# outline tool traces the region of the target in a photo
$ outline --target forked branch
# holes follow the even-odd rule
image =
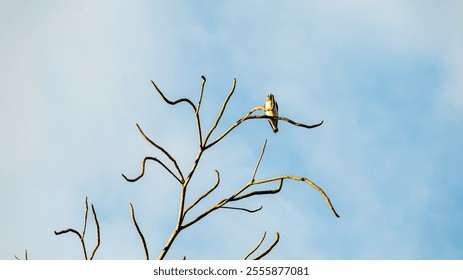
[[[88,204],[88,198],[86,197],[85,201],[86,207],[84,217],[84,224],[82,234],[78,231],[72,228],[69,228],[65,230],[59,231],[54,231],[55,235],[59,235],[71,232],[77,235],[81,243],[83,250],[85,260],[88,260],[86,247],[84,237],[85,239],[86,228],[87,224]],[[94,220],[96,227],[96,231],[97,239],[96,244],[94,248],[90,257],[90,260],[92,260],[100,244],[100,229],[99,224],[95,210],[93,204],[91,204],[93,216],[94,216]]]
[[[145,165],[147,160],[151,160],[156,162],[160,164],[163,167],[180,183],[182,183],[182,179],[181,179],[170,170],[163,162],[158,159],[154,157],[145,157],[142,163],[142,167],[141,172],[138,176],[132,179],[131,179],[125,176],[127,175],[121,174],[124,178],[126,180],[129,182],[133,182],[137,181],[144,176],[145,170]]]
[[[284,175],[267,179],[256,181],[255,177],[265,150],[266,145],[267,141],[265,141],[255,169],[250,181],[229,197],[220,201],[189,222],[182,225],[179,230],[181,230],[190,226],[196,223],[211,213],[221,208],[230,207],[226,204],[236,201],[255,196],[275,194],[281,191],[283,184],[284,180],[289,180],[302,181],[308,184],[319,192],[325,199],[334,215],[339,218],[339,216],[335,210],[329,198],[323,190],[322,188],[321,188],[310,180],[304,177],[295,176],[291,175]],[[279,181],[278,189],[271,189],[261,190],[243,193],[251,187],[255,185],[264,184],[273,182],[274,181]],[[201,199],[209,193],[210,191],[201,197]]]
[[[168,152],[163,148],[150,139],[143,131],[137,123],[136,125],[139,131],[142,135],[146,141],[147,141],[163,153],[171,160],[179,174],[179,177],[173,174],[173,172],[162,163],[160,162],[177,180],[181,181],[181,184],[184,180],[184,178],[180,168],[179,167],[176,160],[171,156],[169,152]]]
[[[205,139],[204,142],[204,146],[207,146],[207,142],[209,139],[209,138],[213,132],[216,128],[219,122],[222,117],[228,103],[235,90],[236,84],[236,79],[233,79],[233,83],[229,93],[225,99],[222,106],[220,111],[213,125],[207,134]]]
[[[151,82],[157,91],[161,96],[165,102],[171,105],[175,105],[179,103],[184,102],[188,103],[193,109],[195,111],[197,110],[195,105],[194,104],[190,99],[186,98],[181,98],[177,100],[173,101],[169,100],[162,92],[155,83],[151,80]]]
[[[200,197],[184,210],[183,215],[184,217],[187,213],[187,212],[197,205],[200,201],[206,197],[216,189],[220,183],[220,173],[216,170],[215,169],[216,175],[216,183],[206,192],[202,195]]]

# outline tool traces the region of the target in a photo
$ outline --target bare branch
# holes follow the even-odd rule
[[[86,208],[84,218],[84,226],[82,235],[81,233],[80,233],[76,230],[72,228],[60,231],[54,231],[55,235],[59,235],[71,232],[77,235],[81,243],[83,249],[84,255],[85,260],[88,260],[87,252],[86,248],[85,241],[84,241],[87,223],[88,211],[88,197],[86,197]],[[99,224],[95,210],[93,204],[91,205],[93,214],[96,227],[96,234],[97,236],[96,245],[94,248],[90,257],[90,260],[92,260],[100,244],[100,229]]]
[[[254,182],[255,178],[255,176],[257,172],[259,166],[264,153],[265,152],[265,148],[267,143],[267,139],[266,139],[263,146],[262,150],[257,163],[253,174],[251,180],[251,182]]]
[[[195,116],[197,124],[198,134],[198,138],[200,147],[203,147],[202,132],[200,119],[200,115],[199,113],[201,105],[206,79],[204,76],[201,76],[202,80],[201,88],[198,102],[198,106],[196,110],[195,111]]]
[[[166,98],[164,94],[162,92],[152,80],[151,81],[151,82],[157,91],[161,96],[165,102],[171,105],[175,105],[182,102],[186,102],[192,107],[195,112],[197,111],[196,107],[192,101],[187,98],[182,98],[175,101],[172,101]]]
[[[82,235],[82,239],[84,239],[86,231],[87,224],[88,208],[88,198],[86,195],[85,201],[85,205],[84,222]]]
[[[260,206],[259,208],[252,210],[250,210],[246,208],[235,207],[227,206],[223,206],[219,208],[225,209],[238,210],[245,211],[250,213],[254,213],[259,211],[262,210],[263,206]]]
[[[85,260],[87,260],[88,259],[86,250],[85,243],[82,236],[77,230],[70,228],[65,230],[59,231],[54,231],[54,234],[57,235],[65,234],[66,233],[71,232],[77,235],[78,236],[80,241],[81,241],[81,246],[82,244]]]
[[[279,234],[277,231],[276,236],[276,238],[274,242],[269,246],[270,247],[258,256],[255,258],[253,259],[255,260],[259,260],[268,254],[276,245],[279,241]]]
[[[201,76],[202,80],[201,88],[200,93],[198,104],[196,112],[199,112],[200,110],[203,94],[205,84],[206,80],[207,79],[203,76]]]
[[[313,188],[319,192],[325,199],[331,210],[335,216],[339,218],[340,217],[335,210],[329,198],[323,190],[323,189],[314,183],[310,180],[304,177],[300,177],[291,175],[282,175],[284,176],[280,176],[268,179],[253,182],[253,185],[262,184],[274,181],[287,179],[304,182],[308,184]]]
[[[247,117],[247,119],[276,119],[280,120],[285,121],[295,126],[298,126],[310,129],[317,127],[323,124],[324,122],[323,120],[318,123],[311,125],[304,124],[300,123],[298,123],[287,118],[282,116],[276,116],[258,115],[255,115]]]
[[[283,184],[283,180],[285,179],[281,179],[278,188],[275,190],[268,190],[256,191],[239,196],[236,196],[237,194],[242,192],[242,191],[237,193],[234,197],[229,200],[232,201],[236,201],[253,196],[271,194],[275,194],[281,191]],[[250,186],[254,184],[249,185]]]
[[[323,124],[323,121],[313,125],[308,125],[295,122],[285,117],[279,116],[256,115],[250,115],[254,112],[258,110],[264,110],[265,112],[265,108],[261,106],[259,106],[254,108],[245,115],[244,117],[237,121],[231,126],[215,140],[209,144],[205,145],[205,149],[207,149],[214,145],[222,139],[229,133],[238,126],[245,121],[249,119],[276,119],[280,120],[285,121],[293,125],[303,127],[309,129],[317,127]]]
[[[144,236],[141,231],[135,218],[134,208],[133,207],[132,203],[130,203],[131,213],[132,219],[138,233],[141,239],[143,246],[145,254],[146,260],[149,260],[149,255],[148,250]]]
[[[228,129],[212,142],[208,144],[205,144],[204,150],[205,149],[207,149],[211,147],[221,140],[222,139],[235,128],[243,122],[254,112],[258,110],[262,110],[265,108],[261,106],[253,108],[251,111],[250,111],[242,118],[236,122]],[[208,135],[205,142],[207,142],[208,138],[209,137],[212,130],[212,128],[210,132]],[[213,127],[214,129],[216,128],[214,127]]]
[[[245,256],[244,260],[246,260],[260,247],[264,240],[266,236],[266,231],[265,231],[262,238],[258,244]]]
[[[144,176],[145,169],[145,165],[147,160],[152,160],[157,162],[162,166],[180,183],[182,183],[182,180],[175,175],[163,162],[158,159],[154,157],[145,157],[142,163],[142,167],[140,175],[135,178],[131,179],[127,177],[123,174],[121,174],[124,178],[126,180],[129,182],[134,182],[138,180]]]
[[[180,227],[180,230],[182,230],[196,223],[206,216],[210,214],[212,212],[224,206],[229,200],[227,199],[225,199],[210,208],[189,222],[185,224]]]
[[[92,212],[93,212],[94,220],[96,227],[96,234],[97,238],[95,247],[94,248],[90,257],[90,260],[92,260],[100,244],[100,229],[99,224],[95,210],[93,204],[91,204]]]
[[[206,136],[204,143],[205,147],[206,146],[210,136],[217,126],[223,114],[230,99],[234,92],[236,85],[236,79],[233,79],[233,82],[232,87],[224,102],[217,118],[215,122],[211,128]],[[211,146],[213,145],[209,145],[207,146]]]
[[[183,183],[184,179],[183,175],[175,159],[163,148],[155,143],[149,138],[146,135],[142,130],[138,124],[136,124],[137,127],[139,131],[145,139],[146,140],[156,148],[160,150],[162,152],[172,161],[178,172],[181,180]]]
[[[206,192],[202,195],[194,202],[188,207],[184,210],[183,215],[184,216],[186,215],[189,210],[190,210],[195,206],[203,199],[206,197],[215,190],[218,186],[220,182],[220,175],[218,171],[216,170],[215,169],[216,175],[216,182],[212,188],[211,188]]]
[[[84,240],[87,225],[88,209],[88,198],[86,195],[85,202],[85,207],[84,220],[83,231],[81,235],[77,230],[76,230],[72,228],[60,231],[54,231],[55,235],[60,235],[66,233],[71,232],[77,235],[78,236],[82,246],[85,260],[87,260],[88,259],[87,252]]]
[[[189,222],[181,226],[180,231],[194,224],[217,209],[222,208],[229,202],[239,200],[253,196],[259,195],[272,194],[278,193],[282,188],[284,179],[289,179],[298,181],[302,181],[308,184],[318,191],[325,199],[334,215],[339,218],[340,217],[335,210],[329,198],[323,190],[318,186],[307,178],[289,175],[280,176],[263,180],[251,182],[247,184],[230,197],[222,200]],[[239,194],[254,185],[262,184],[280,180],[280,183],[276,190],[270,190],[256,191],[239,196]]]

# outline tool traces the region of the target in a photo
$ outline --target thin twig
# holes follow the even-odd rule
[[[233,124],[224,132],[216,139],[212,142],[206,145],[205,144],[205,149],[207,149],[214,145],[222,139],[229,133],[238,126],[245,121],[249,119],[276,119],[280,120],[285,121],[293,125],[303,127],[309,129],[317,127],[323,124],[323,121],[313,125],[308,125],[295,122],[285,117],[279,116],[256,115],[250,115],[254,112],[260,110],[264,110],[264,107],[260,106],[254,108],[250,111],[243,117],[239,120],[237,121]]]
[[[85,260],[87,260],[87,254],[84,240],[83,240],[82,236],[77,230],[70,228],[65,230],[59,231],[54,231],[54,234],[57,235],[65,234],[66,233],[71,232],[77,235],[78,236],[80,241],[83,248],[84,256]]]
[[[237,195],[242,192],[237,192],[234,197],[229,200],[232,201],[236,201],[253,196],[261,195],[274,194],[275,194],[281,191],[283,184],[283,179],[281,179],[279,185],[277,189],[273,190],[268,190],[256,191],[252,192],[239,196],[237,196]],[[255,184],[250,184],[249,187],[253,185]],[[244,188],[243,192],[245,190]]]
[[[95,247],[94,248],[90,257],[90,260],[92,260],[96,252],[99,247],[100,243],[100,229],[99,224],[94,206],[95,205],[91,204],[92,212],[93,212],[94,220],[96,227],[96,234],[97,238]]]
[[[308,184],[313,188],[319,192],[325,199],[331,210],[335,216],[339,218],[340,217],[335,210],[329,198],[323,190],[323,189],[310,180],[304,177],[295,176],[291,175],[282,175],[284,176],[280,176],[268,179],[253,182],[253,185],[262,184],[274,181],[287,179],[304,182]]]
[[[175,105],[181,102],[186,102],[192,106],[192,107],[195,112],[197,111],[196,107],[192,101],[187,98],[181,98],[177,100],[173,101],[170,100],[166,98],[164,94],[162,92],[152,80],[151,81],[151,82],[157,91],[161,96],[165,102],[171,105]]]
[[[133,207],[132,203],[130,203],[131,213],[132,219],[138,233],[141,239],[143,246],[145,254],[146,260],[149,260],[149,254],[146,242],[144,236],[141,231],[140,227],[139,227],[137,222],[135,218],[134,208]]]
[[[71,232],[77,235],[81,243],[83,249],[84,255],[85,260],[88,260],[87,252],[86,248],[85,241],[84,241],[87,224],[88,212],[88,198],[87,196],[85,202],[86,206],[84,218],[84,225],[83,229],[82,234],[80,233],[76,230],[72,228],[60,231],[54,231],[54,235],[59,235]],[[92,260],[100,244],[100,228],[98,220],[95,209],[93,204],[91,204],[92,211],[96,228],[96,244],[94,248],[90,257],[90,260]]]
[[[256,173],[257,173],[258,168],[260,164],[262,158],[265,151],[266,146],[267,142],[267,139],[266,139],[263,146],[262,150],[257,163],[253,174],[251,180],[251,182],[254,182]]]
[[[183,215],[184,216],[186,215],[189,210],[190,210],[195,206],[203,199],[206,197],[216,189],[220,183],[220,175],[218,171],[216,170],[215,169],[216,175],[216,182],[212,188],[211,188],[206,192],[202,195],[195,201],[189,206],[184,210]]]
[[[318,123],[312,125],[308,125],[296,122],[292,120],[282,116],[276,116],[258,115],[255,115],[247,117],[247,119],[277,119],[283,121],[285,121],[295,126],[299,126],[302,127],[309,129],[315,128],[323,124],[324,122],[323,120]]]
[[[200,94],[198,102],[198,105],[195,111],[195,116],[197,124],[198,134],[198,138],[200,147],[202,147],[203,146],[202,133],[200,118],[200,113],[199,115],[202,100],[206,79],[203,75],[202,77],[201,75],[202,81],[201,87]]]
[[[208,137],[209,137],[212,130],[211,128],[211,130],[207,137],[205,141],[205,145],[204,149],[207,149],[211,147],[217,143],[222,139],[235,128],[247,119],[253,112],[257,110],[260,110],[264,107],[255,107],[250,111],[242,118],[236,122],[229,128],[218,137],[212,142],[208,144],[207,143]],[[214,127],[213,127],[214,129],[216,128]]]
[[[287,179],[298,181],[302,181],[308,184],[318,191],[325,199],[334,215],[339,218],[340,217],[335,210],[329,198],[323,190],[317,185],[308,179],[307,178],[289,175],[280,176],[263,180],[251,182],[247,184],[230,197],[222,200],[186,224],[182,225],[180,229],[186,228],[194,224],[212,212],[220,208],[223,208],[228,202],[240,200],[246,198],[257,195],[272,194],[278,193],[282,189],[283,181]],[[275,190],[269,190],[257,191],[246,194],[239,196],[239,194],[254,185],[262,184],[280,180],[279,187]]]
[[[163,167],[180,183],[182,183],[182,180],[175,175],[163,162],[158,159],[154,157],[145,157],[142,163],[142,167],[140,175],[132,179],[131,179],[127,177],[123,174],[121,174],[124,178],[126,180],[129,182],[134,182],[138,180],[144,176],[145,168],[146,161],[149,160],[155,161],[157,162]]]
[[[268,254],[276,245],[279,241],[279,234],[277,231],[276,236],[276,238],[274,242],[269,246],[270,247],[258,256],[255,258],[253,259],[255,260],[259,260]]]
[[[158,145],[156,143],[146,136],[146,135],[137,123],[136,125],[139,131],[145,139],[146,140],[156,148],[158,149],[162,152],[172,161],[178,172],[181,180],[183,183],[184,179],[183,175],[182,173],[177,163],[177,162],[165,149]]]
[[[260,244],[255,245],[257,246],[253,248],[244,258],[246,261],[256,250],[257,252],[257,248],[258,250],[261,244],[262,246],[262,241],[263,243],[266,235],[267,235],[267,231],[264,231],[264,236],[262,236],[262,238],[259,243]]]
[[[238,210],[245,211],[250,213],[254,213],[259,211],[262,210],[263,206],[260,206],[259,208],[252,210],[250,210],[246,208],[235,207],[227,206],[223,206],[220,208],[225,209]]]
[[[85,208],[84,219],[84,223],[83,227],[82,236],[81,238],[84,239],[85,237],[86,229],[87,225],[88,209],[88,198],[86,195],[85,200]]]
[[[234,92],[236,85],[236,80],[234,77],[232,87],[229,93],[224,101],[221,109],[217,118],[215,122],[209,131],[204,141],[204,146],[210,146],[212,145],[207,145],[207,141],[208,141],[210,136],[217,126],[223,114],[230,99]]]
[[[260,247],[264,240],[266,236],[266,231],[265,231],[262,238],[258,244],[245,256],[244,260],[246,260]]]
[[[201,88],[199,97],[197,109],[196,111],[199,111],[200,110],[203,94],[205,84],[206,80],[207,79],[203,76],[201,76],[202,80]]]

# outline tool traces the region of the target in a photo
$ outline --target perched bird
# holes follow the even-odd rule
[[[265,110],[265,114],[268,116],[274,116],[278,117],[278,105],[274,98],[274,96],[273,94],[269,94],[266,99],[265,106],[264,105]],[[272,128],[274,133],[278,132],[278,119],[274,118],[276,119],[269,119],[269,122]]]

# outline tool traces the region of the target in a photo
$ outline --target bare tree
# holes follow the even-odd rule
[[[175,100],[168,99],[155,83],[151,81],[154,87],[166,104],[175,105],[186,103],[192,108],[197,127],[198,139],[198,151],[192,166],[188,173],[181,169],[176,160],[169,152],[147,136],[137,123],[136,126],[142,137],[161,153],[168,158],[169,162],[165,163],[156,157],[146,156],[142,161],[140,174],[134,178],[129,178],[123,174],[122,175],[128,182],[135,182],[144,176],[146,161],[154,161],[163,167],[179,184],[180,192],[178,216],[176,224],[164,247],[159,254],[158,259],[164,259],[175,240],[182,231],[195,224],[213,212],[219,209],[229,209],[254,213],[263,209],[247,209],[229,205],[233,202],[258,196],[276,194],[281,191],[285,180],[299,181],[304,183],[318,191],[326,201],[335,217],[339,217],[326,193],[320,187],[310,180],[304,177],[291,175],[284,175],[258,180],[254,179],[265,151],[267,140],[265,141],[253,173],[248,183],[240,187],[230,196],[225,197],[197,216],[190,218],[187,214],[201,201],[217,189],[220,183],[220,173],[216,169],[216,182],[211,188],[197,198],[188,206],[185,202],[192,177],[194,176],[203,153],[210,149],[245,121],[255,119],[265,119],[272,120],[272,127],[276,133],[275,126],[278,120],[286,122],[292,125],[308,129],[314,128],[322,125],[323,121],[313,125],[308,125],[296,122],[277,114],[270,114],[268,106],[256,106],[222,133],[216,138],[211,138],[219,123],[235,90],[236,84],[235,78],[231,88],[225,99],[217,117],[211,128],[204,135],[201,123],[200,112],[206,78],[202,75],[202,82],[199,95],[199,99],[196,104],[186,97]],[[136,221],[133,206],[130,204],[133,223],[141,239],[146,259],[150,259],[145,239]],[[279,241],[279,234],[277,231],[274,243],[253,259],[260,259],[269,253]],[[265,185],[272,182],[279,182],[277,189],[251,190],[255,185]],[[266,237],[265,232],[261,240],[244,258],[247,259],[258,250]],[[263,115],[252,115],[258,111],[264,111]]]

